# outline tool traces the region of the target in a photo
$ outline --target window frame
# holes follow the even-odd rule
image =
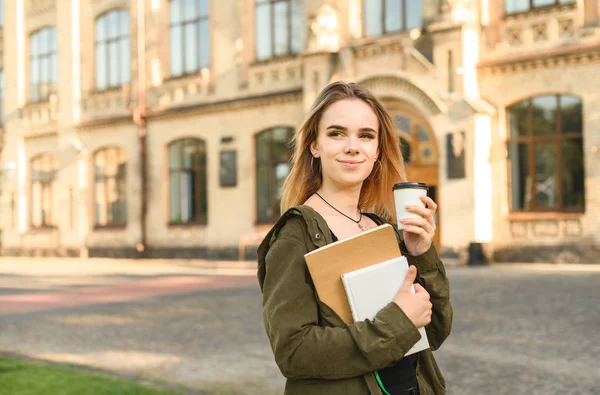
[[[29,101],[32,103],[37,103],[47,101],[53,94],[57,94],[58,80],[58,38],[56,26],[45,26],[33,32],[29,36]],[[55,75],[50,75],[50,73],[45,73],[49,80],[53,78],[56,80],[55,84],[54,91],[49,91],[46,96],[41,94],[41,86],[45,83],[49,85],[51,81],[43,81],[42,78],[43,73],[42,64],[43,64],[42,59],[48,59],[48,71],[51,70],[52,60],[55,65]],[[47,47],[35,54],[32,52],[34,38],[40,37],[39,39],[41,42],[41,37],[44,31],[51,31],[54,35],[54,45],[55,49],[49,49],[52,45],[52,40],[50,40],[46,43]],[[33,84],[34,58],[39,65],[38,73],[39,72],[36,97],[34,99],[34,82]]]
[[[132,74],[131,69],[131,60],[132,56],[131,43],[131,27],[129,10],[122,8],[116,8],[104,12],[96,17],[94,21],[94,88],[96,92],[101,92],[118,89],[131,83]],[[124,59],[125,64],[124,67],[130,67],[129,76],[128,80],[123,82],[118,82],[117,85],[111,85],[109,78],[110,71],[111,57],[109,47],[111,43],[116,43],[118,49],[117,54],[117,58],[118,70],[116,71],[120,77],[123,65],[120,63]],[[121,35],[119,27],[117,37],[109,37],[110,33],[110,28],[107,24],[108,18],[112,14],[118,14],[119,20],[122,14],[126,14],[126,19],[128,22],[128,30],[125,35]],[[102,88],[98,87],[98,44],[104,44],[106,51],[106,63],[105,68],[106,86]],[[106,21],[104,26],[105,30],[105,38],[98,40],[98,23],[103,19]],[[129,54],[127,60],[127,55],[123,56],[120,45],[122,41],[127,41]]]
[[[303,52],[303,50],[295,51],[293,43],[293,37],[296,32],[294,30],[294,0],[254,0],[254,14],[254,58],[256,62],[266,62],[275,59],[279,59],[297,55]],[[269,19],[270,35],[270,56],[266,57],[258,57],[258,42],[257,25],[258,27],[257,15],[259,7],[263,7],[267,5],[270,9]],[[275,25],[275,8],[278,3],[287,3],[287,24],[286,28],[287,32],[287,49],[284,53],[276,54]],[[306,38],[303,38],[303,48],[306,43]],[[303,24],[305,20],[305,17],[303,17]]]
[[[526,215],[551,214],[568,215],[573,214],[580,215],[585,213],[586,206],[585,197],[585,181],[584,183],[584,200],[582,208],[564,209],[562,166],[562,160],[561,143],[570,140],[582,139],[582,150],[584,137],[584,103],[581,97],[570,93],[563,93],[549,92],[530,96],[512,103],[505,108],[507,137],[505,141],[507,164],[508,185],[507,189],[508,197],[509,214],[514,216]],[[536,184],[535,179],[536,174],[535,161],[535,146],[540,143],[554,143],[557,148],[555,157],[556,167],[555,171],[557,202],[556,206],[552,208],[537,208]],[[512,177],[512,162],[510,154],[510,144],[527,144],[528,175],[532,181],[529,186],[530,202],[530,208],[514,209],[512,192],[515,181]],[[555,121],[557,127],[553,135],[533,136],[533,117],[532,104],[534,99],[540,97],[557,97],[557,103]],[[581,132],[562,133],[562,109],[561,97],[568,97],[577,98],[581,104]],[[527,136],[511,137],[511,122],[510,111],[512,107],[528,102],[527,113]],[[583,176],[585,180],[585,154],[583,159]]]
[[[277,213],[268,218],[261,218],[260,213],[260,193],[261,187],[259,184],[259,166],[267,165],[270,171],[270,176],[274,173],[277,165],[282,164],[289,164],[291,169],[291,165],[290,161],[293,153],[290,145],[294,137],[294,128],[287,126],[275,126],[261,131],[254,136],[254,142],[255,150],[254,154],[255,160],[255,223],[258,225],[275,223],[279,217],[280,213],[280,207],[274,207],[276,200],[275,195],[277,192],[277,179],[274,177],[269,177],[268,182],[269,199],[268,206]],[[265,161],[259,160],[258,155],[259,151],[258,140],[260,136],[266,133],[273,133],[278,129],[285,129],[288,133],[289,138],[287,143],[288,153],[288,161],[273,160],[273,144],[268,145],[269,153],[269,159]]]
[[[54,229],[58,227],[54,204],[55,204],[57,175],[58,174],[59,166],[58,158],[54,155],[47,153],[43,153],[33,157],[29,160],[30,172],[30,182],[29,187],[30,205],[29,209],[30,219],[30,229]],[[43,192],[49,188],[50,192],[49,216],[50,220],[46,222],[41,214],[41,224],[34,224],[34,211],[35,207],[34,200],[34,187],[36,184],[40,184],[40,197],[42,200],[39,205],[42,214],[44,213],[43,202]],[[34,169],[34,165],[38,163],[42,163],[46,160],[50,161],[52,170],[50,172],[52,173],[50,177],[46,178],[39,176],[39,179],[34,175],[39,171]]]
[[[92,158],[93,162],[94,177],[93,192],[94,218],[94,229],[115,228],[126,228],[128,221],[127,198],[127,164],[128,160],[126,151],[123,148],[115,146],[106,146],[95,151]],[[108,194],[108,184],[106,180],[111,179],[115,180],[116,185],[120,185],[121,181],[125,188],[122,192],[123,196],[119,194],[119,198],[123,197],[123,203],[125,207],[125,216],[122,221],[106,221],[106,224],[99,224],[97,220],[98,214],[97,200],[96,199],[98,190],[99,176],[96,169],[97,167],[97,159],[99,155],[108,153],[110,151],[116,152],[117,156],[117,171],[115,175],[107,175],[106,169],[100,177],[104,182],[104,198],[106,203],[107,217],[108,218],[109,203]],[[124,171],[121,178],[118,169],[122,162],[124,166]]]
[[[503,10],[505,16],[510,16],[528,13],[533,12],[537,10],[541,10],[546,9],[563,6],[576,6],[576,0],[571,0],[567,2],[562,2],[566,0],[554,0],[554,4],[549,4],[538,6],[534,5],[534,0],[526,0],[529,4],[527,9],[518,11],[510,12],[507,11],[506,6],[507,2],[505,0]]]
[[[205,140],[197,137],[184,137],[172,141],[166,146],[167,168],[167,189],[168,203],[167,208],[168,212],[167,216],[168,218],[167,223],[169,227],[182,226],[208,225],[208,220],[209,210],[208,199],[209,195],[208,190],[209,185],[208,174],[208,145]],[[171,178],[173,172],[177,172],[178,174],[191,172],[193,179],[197,180],[199,176],[204,172],[204,178],[206,183],[204,187],[206,202],[206,213],[200,213],[200,207],[195,207],[196,214],[195,218],[182,221],[173,221],[171,213],[172,207],[171,188],[172,182]],[[204,164],[197,167],[185,167],[183,154],[186,142],[193,142],[197,143],[195,152],[204,150]],[[171,167],[170,149],[173,145],[180,144],[179,152],[180,158],[180,162],[177,167]],[[200,206],[200,200],[202,196],[197,197],[198,200],[195,200],[193,190],[191,194],[193,204]]]
[[[186,19],[182,16],[177,22],[171,22],[171,5],[175,2],[179,2],[180,10],[180,14],[183,15],[184,9],[184,5],[183,0],[168,0],[169,10],[167,19],[169,51],[168,50],[169,78],[172,79],[183,78],[201,73],[203,69],[210,69],[212,62],[212,44],[211,40],[212,36],[211,25],[211,4],[210,0],[196,0],[197,16],[193,19]],[[185,27],[191,24],[195,25],[195,36],[198,41],[197,50],[197,68],[191,71],[185,71],[186,57],[186,40]],[[173,74],[173,65],[172,58],[173,50],[171,46],[172,38],[172,30],[174,26],[179,26],[182,32],[181,49],[181,68],[182,72],[178,74]],[[200,33],[202,23],[208,24],[208,35],[205,42],[208,47],[208,57],[206,67],[202,66],[200,57],[203,37]],[[207,12],[205,16],[201,14],[199,5],[202,1],[206,1],[207,7]]]
[[[372,34],[368,34],[367,30],[366,13],[367,2],[374,1],[372,0],[362,0],[361,8],[362,20],[362,36],[366,38],[373,38],[380,37],[391,34],[394,34],[411,31],[414,28],[407,28],[407,2],[416,0],[397,0],[401,1],[402,15],[402,28],[398,30],[386,30],[386,17],[387,15],[386,10],[387,0],[375,0],[381,2],[381,33],[376,35]],[[421,24],[420,28],[422,28],[423,10],[421,8]]]

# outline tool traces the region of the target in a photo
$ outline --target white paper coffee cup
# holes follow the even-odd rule
[[[394,185],[393,189],[395,204],[398,229],[403,229],[403,225],[400,220],[408,218],[420,218],[418,214],[410,212],[406,210],[406,205],[419,206],[425,208],[425,204],[420,198],[427,195],[427,185],[423,183],[411,182],[402,182]]]

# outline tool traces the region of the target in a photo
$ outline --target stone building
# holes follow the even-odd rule
[[[1,8],[2,168],[0,205],[3,254],[154,257],[238,258],[240,245],[244,257],[278,215],[279,188],[289,169],[287,144],[320,89],[333,80],[359,81],[382,99],[395,118],[410,180],[428,182],[431,194],[439,204],[437,244],[444,256],[465,258],[470,243],[482,243],[489,254],[499,261],[593,261],[600,250],[600,49],[600,0],[305,0],[4,0]]]

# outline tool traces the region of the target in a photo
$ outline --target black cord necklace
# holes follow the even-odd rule
[[[362,231],[364,231],[364,228],[360,222],[362,219],[362,211],[358,210],[359,212],[359,219],[355,220],[342,212],[336,208],[332,205],[319,194],[320,193],[315,192],[316,195],[320,198],[328,205],[336,211],[345,217],[356,223],[361,230]]]

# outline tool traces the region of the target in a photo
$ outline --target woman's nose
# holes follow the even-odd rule
[[[346,149],[346,153],[351,154],[357,154],[359,151],[358,146],[358,142],[355,138],[351,137],[350,136],[347,140]]]

